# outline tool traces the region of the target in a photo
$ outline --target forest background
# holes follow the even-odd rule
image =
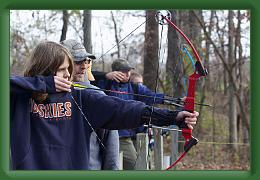
[[[199,121],[194,130],[194,135],[201,141],[189,154],[178,167],[178,169],[212,169],[217,170],[226,169],[249,170],[250,166],[250,10],[171,10],[172,20],[190,39],[198,51],[204,65],[208,69],[209,73],[207,77],[200,80],[196,90],[196,102],[212,104],[212,107],[196,106],[196,110],[200,113]],[[157,91],[163,92],[174,97],[184,97],[187,91],[187,78],[193,70],[192,64],[183,48],[186,42],[175,30],[164,25],[159,25],[154,18],[156,11],[152,10],[94,10],[30,10],[10,10],[10,70],[12,74],[22,74],[26,60],[28,60],[31,51],[40,41],[49,40],[58,42],[65,39],[77,39],[83,43],[89,52],[94,53],[98,58],[93,65],[92,69],[109,72],[112,61],[118,57],[125,58],[134,66],[136,70],[144,76],[144,84],[154,91],[157,71],[159,67],[159,81]],[[169,138],[165,137],[165,154],[170,151],[168,144]],[[191,49],[187,49],[192,53]]]

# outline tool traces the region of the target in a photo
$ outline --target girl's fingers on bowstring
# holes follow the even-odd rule
[[[67,80],[67,79],[62,78],[58,76],[54,76],[54,80],[55,86],[57,92],[63,92],[61,91],[71,92],[71,88],[70,90],[72,82]]]

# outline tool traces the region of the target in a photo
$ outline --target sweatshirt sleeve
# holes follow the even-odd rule
[[[151,106],[148,106],[144,108],[141,114],[142,114],[142,118],[141,118],[143,123],[148,125],[151,117],[151,124],[158,126],[163,126],[176,125],[180,127],[183,125],[183,121],[182,120],[178,121],[176,120],[177,114],[181,111],[177,110],[174,110],[174,111],[166,109],[163,109],[154,107],[153,111]]]
[[[27,77],[15,76],[11,76],[10,79],[10,87],[11,93],[21,93],[19,94],[26,93],[34,92],[51,93],[55,93],[56,91],[54,80],[54,77],[52,76],[43,76]]]
[[[116,97],[102,95],[102,94],[92,91],[86,89],[81,91],[82,111],[86,114],[87,118],[95,129],[101,128],[106,129],[129,129],[137,127],[142,125],[141,118],[141,113],[144,107],[147,107],[144,103],[136,101],[128,101],[120,99]]]
[[[128,100],[123,100],[116,97],[109,96],[105,96],[93,91],[85,90],[83,93],[82,105],[82,109],[87,118],[95,129],[99,128],[108,129],[130,129],[138,127],[144,124],[148,124],[150,120],[150,116],[152,111],[151,107],[143,103],[138,101]],[[179,125],[179,122],[176,121],[176,117],[179,111],[171,111],[167,109],[154,108],[152,115],[152,119],[151,123],[158,126]]]

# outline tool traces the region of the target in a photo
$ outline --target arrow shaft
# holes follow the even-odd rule
[[[184,103],[185,102],[180,99],[182,98],[172,98],[168,97],[170,98],[164,97],[165,98],[153,96],[140,94],[126,92],[122,91],[108,90],[106,89],[92,88],[82,85],[78,84],[72,84],[72,86],[82,89],[89,89],[94,90],[107,92],[111,92],[121,94],[131,95],[147,98],[153,98],[163,100],[170,101],[165,104],[168,104],[173,105],[179,107],[183,107],[183,105]],[[198,103],[195,102],[194,104],[198,105],[203,106],[211,107],[213,105]],[[180,104],[174,102],[178,102],[177,101],[181,103],[183,103],[183,104]]]
[[[171,128],[163,127],[152,125],[151,126],[147,125],[142,125],[145,127],[149,128],[153,128],[165,130],[173,131],[177,131],[182,132],[182,130],[178,129]]]

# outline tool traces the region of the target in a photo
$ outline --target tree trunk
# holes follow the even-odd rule
[[[88,52],[92,53],[92,47],[91,30],[91,19],[92,13],[91,15],[91,10],[84,10],[83,13],[83,35],[84,39],[83,42],[85,47]]]
[[[66,39],[66,37],[68,26],[69,15],[67,10],[63,10],[63,24],[62,31],[60,39],[60,41],[62,41]]]
[[[182,93],[184,93],[184,89],[182,84],[181,83],[181,77],[183,73],[182,70],[182,62],[180,58],[180,42],[179,38],[178,33],[175,29],[169,26],[168,29],[168,52],[166,66],[166,80],[167,84],[166,85],[166,93],[175,97],[181,97]],[[172,18],[172,22],[173,22],[178,26],[177,22],[178,12],[177,10],[172,10],[171,12]]]
[[[201,29],[202,29],[199,25],[199,23],[197,19],[195,18],[197,17],[200,19],[205,29],[206,27],[206,25],[203,19],[202,12],[201,10],[198,11],[190,11],[189,15],[190,17],[190,22],[194,27],[195,28],[191,27],[191,31],[192,39],[194,39],[196,49],[199,50],[198,52],[203,62],[204,67],[208,69],[209,65],[210,49],[210,44],[209,40],[206,40],[206,44],[205,48],[206,50],[205,55],[203,55],[202,50],[202,40]],[[206,92],[209,86],[210,82],[210,72],[209,74],[206,78],[202,78],[202,83],[198,83],[197,91],[201,92],[200,93],[200,100],[197,100],[203,105],[206,98]],[[213,23],[214,11],[211,11],[210,22],[209,26],[208,27],[208,32],[209,36],[211,36],[211,32],[213,27]],[[202,122],[200,123],[198,123],[196,130],[196,132],[195,130],[197,136],[200,136],[202,132]],[[198,112],[203,116],[203,106],[199,106],[199,108]],[[200,90],[198,89],[200,85],[203,88]],[[193,15],[196,14],[196,17]],[[206,80],[207,78],[207,82]]]
[[[114,33],[115,37],[116,43],[118,51],[117,52],[118,58],[120,58],[120,47],[118,35],[118,31],[117,24],[112,11],[111,12],[111,17],[113,22],[114,28],[115,35]]]
[[[237,25],[236,31],[235,48],[235,53],[238,57],[236,59],[238,63],[236,63],[237,73],[238,80],[236,81],[239,82],[238,89],[239,95],[241,99],[242,102],[245,102],[245,97],[243,83],[244,85],[244,81],[243,77],[245,77],[245,75],[243,69],[243,50],[241,42],[241,26],[242,16],[240,10],[238,10],[237,19],[238,20]],[[247,121],[246,123],[246,119],[242,118],[241,113],[241,111],[240,111],[238,116],[241,118],[238,118],[238,124],[241,120],[241,126],[237,128],[241,128],[242,129],[238,129],[238,133],[240,130],[242,131],[241,136],[243,138],[243,142],[246,143],[248,143],[249,139],[249,132],[246,127]],[[239,138],[239,133],[238,135],[238,140]]]
[[[235,95],[236,91],[235,93],[236,88],[235,88],[233,83],[231,83],[232,79],[230,79],[229,82],[228,92],[229,98],[229,124],[230,138],[230,142],[233,143],[237,143],[237,103]],[[234,36],[235,31],[233,19],[234,15],[234,12],[231,10],[229,10],[228,17],[228,24],[229,28],[228,35],[228,42],[229,40],[228,47],[228,53],[229,65],[231,72],[231,76],[234,76],[231,78],[235,79],[235,71],[234,67],[235,61],[234,45],[235,41]],[[235,144],[233,144],[231,145],[232,149],[237,150],[237,145]]]
[[[147,87],[153,90],[156,88],[157,75],[157,71],[159,63],[158,56],[158,25],[154,18],[156,11],[152,10],[147,10],[146,13],[146,18],[148,21],[146,22],[145,31],[145,35],[144,54],[144,71],[143,75],[144,83]]]

